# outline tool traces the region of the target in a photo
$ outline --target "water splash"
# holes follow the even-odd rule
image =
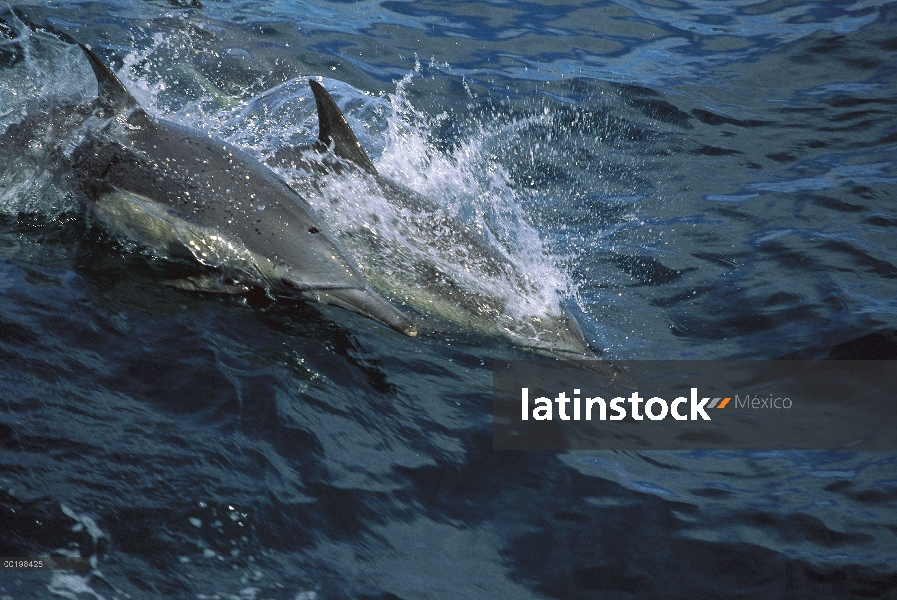
[[[11,12],[4,14],[0,31],[0,52],[8,60],[0,71],[0,213],[11,215],[22,213],[40,213],[53,216],[74,208],[72,198],[55,172],[53,152],[58,142],[56,130],[67,124],[57,108],[87,103],[96,96],[96,83],[81,50],[44,31],[33,31]],[[40,117],[27,135],[2,137],[13,126],[35,115]]]

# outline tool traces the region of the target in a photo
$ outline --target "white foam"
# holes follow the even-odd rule
[[[106,537],[97,525],[94,519],[85,515],[79,515],[64,505],[60,505],[61,511],[67,516],[77,522],[76,526],[84,529],[91,537],[95,543],[101,538]]]
[[[52,594],[73,600],[83,600],[87,597],[94,598],[97,600],[105,600],[105,597],[94,590],[89,584],[90,576],[84,576],[63,571],[52,571],[51,581],[47,586],[48,591]]]

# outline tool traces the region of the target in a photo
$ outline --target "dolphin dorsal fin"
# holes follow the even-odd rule
[[[371,175],[377,176],[377,172],[373,164],[361,146],[346,120],[330,95],[321,84],[313,80],[309,80],[316,102],[319,121],[319,141],[328,147],[332,147],[332,151],[336,156],[352,162],[359,166]]]
[[[83,44],[79,43],[80,47],[86,55],[96,76],[98,84],[98,97],[101,106],[115,113],[130,109],[138,108],[138,103],[117,77],[93,51]]]

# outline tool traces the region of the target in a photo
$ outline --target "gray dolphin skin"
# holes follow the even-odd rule
[[[116,233],[167,252],[178,244],[202,263],[311,300],[344,308],[375,320],[411,337],[418,333],[412,321],[368,285],[354,259],[303,198],[265,165],[233,146],[193,130],[148,115],[107,66],[87,47],[79,43],[97,78],[98,94],[95,104],[25,120],[6,129],[7,144],[26,141],[31,130],[40,130],[39,119],[64,120],[67,128],[78,132],[76,145],[58,156],[67,164],[95,216]]]

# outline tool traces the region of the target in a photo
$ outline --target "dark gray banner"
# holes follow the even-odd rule
[[[651,450],[897,450],[897,361],[624,361],[611,364],[593,361],[544,361],[495,361],[494,366],[494,449],[499,450],[552,449]]]

